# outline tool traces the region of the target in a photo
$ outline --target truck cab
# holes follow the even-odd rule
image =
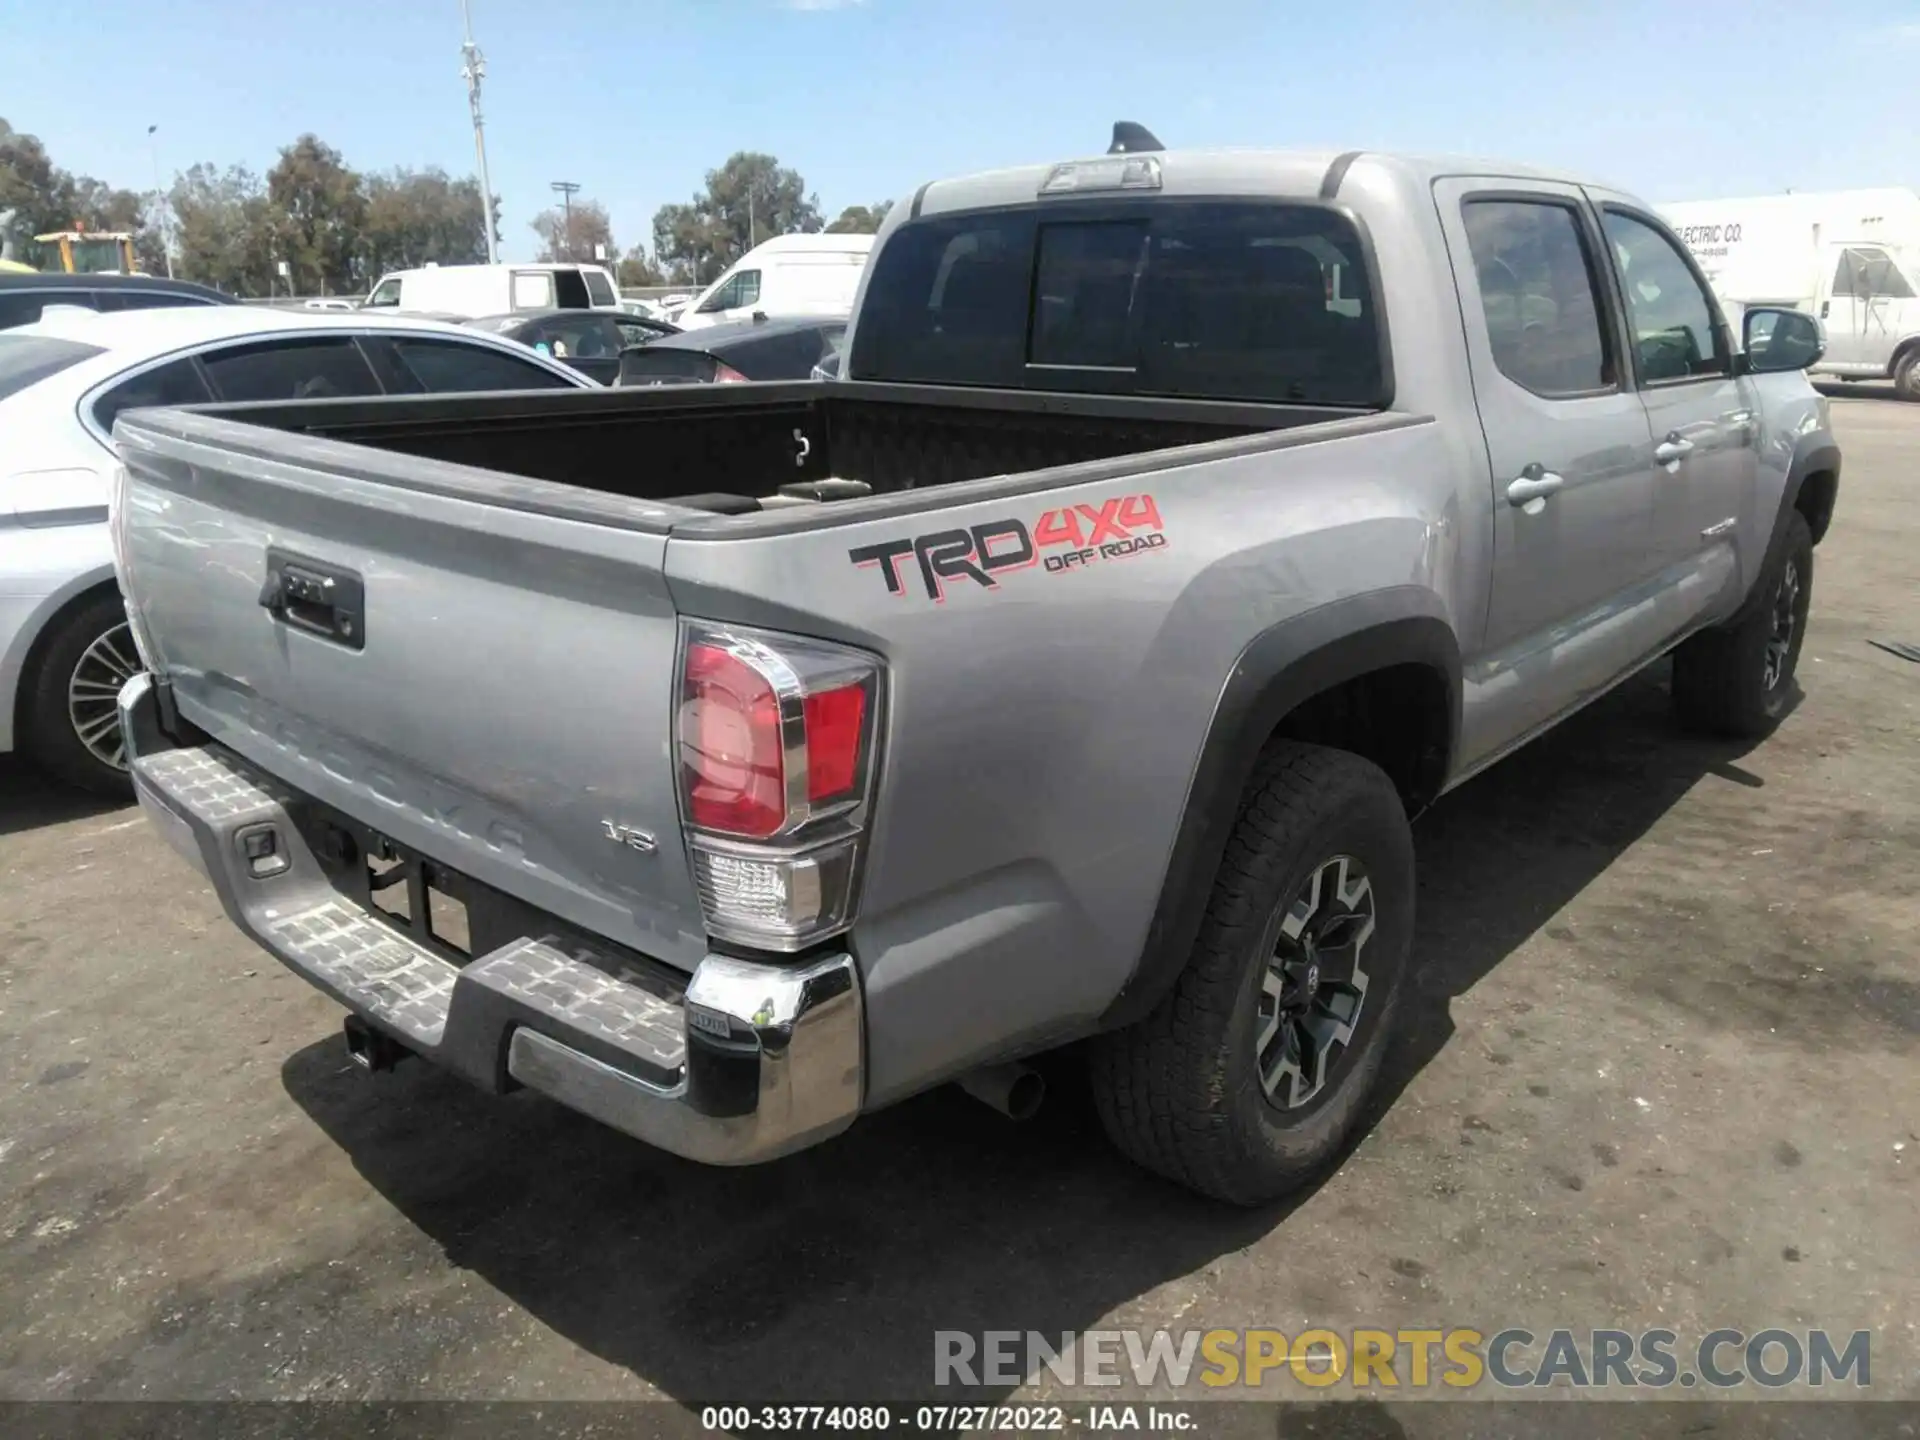
[[[1920,343],[1920,288],[1912,261],[1898,249],[1874,240],[1829,242],[1825,247],[1822,287],[1815,309],[1826,329],[1828,350],[1820,370],[1846,378],[1874,378],[1895,375],[1897,360]]]

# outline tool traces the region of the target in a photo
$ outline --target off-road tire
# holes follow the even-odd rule
[[[1693,636],[1674,652],[1672,690],[1675,714],[1690,730],[1741,738],[1763,738],[1777,725],[1794,690],[1794,675],[1805,634],[1813,581],[1813,542],[1806,519],[1796,511],[1787,518],[1788,531],[1784,548],[1758,583],[1751,601],[1731,624]],[[1782,663],[1770,673],[1769,646],[1776,638],[1784,586],[1791,581],[1796,589],[1789,608],[1792,624]]]
[[[90,792],[117,799],[132,799],[133,791],[128,772],[113,767],[89,751],[76,730],[69,708],[69,685],[82,658],[94,643],[126,623],[126,613],[118,591],[111,589],[85,599],[58,617],[36,648],[23,681],[20,717],[24,752],[49,774]],[[124,648],[132,654],[131,638]]]
[[[1386,1053],[1409,964],[1414,908],[1414,857],[1408,820],[1394,785],[1377,766],[1349,752],[1286,742],[1268,751],[1243,797],[1191,956],[1171,992],[1142,1021],[1096,1040],[1089,1050],[1090,1079],[1098,1114],[1115,1145],[1138,1164],[1204,1194],[1243,1206],[1262,1203],[1310,1181],[1336,1158],[1358,1120]],[[1314,1099],[1298,1110],[1279,1108],[1262,1085],[1258,1026],[1262,990],[1286,908],[1327,858],[1354,856],[1372,885],[1374,927],[1363,949],[1369,981],[1351,1042]]]
[[[1920,346],[1907,350],[1894,371],[1894,386],[1896,395],[1904,400],[1920,403]]]

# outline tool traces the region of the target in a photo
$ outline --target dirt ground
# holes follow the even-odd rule
[[[710,1171],[666,1157],[528,1095],[490,1100],[419,1064],[370,1078],[348,1066],[336,1008],[234,932],[212,897],[130,810],[94,808],[0,762],[0,1398],[376,1398],[922,1400],[932,1397],[933,1332],[1153,1327],[1529,1326],[1873,1330],[1873,1393],[1920,1399],[1920,666],[1868,646],[1870,636],[1920,642],[1920,408],[1854,389],[1833,405],[1847,460],[1837,520],[1822,549],[1799,706],[1771,740],[1749,749],[1682,738],[1665,718],[1665,671],[1652,672],[1445,800],[1419,825],[1421,977],[1409,1024],[1367,1133],[1336,1173],[1293,1202],[1249,1214],[1221,1209],[1135,1172],[1109,1152],[1065,1065],[1042,1117],[1017,1126],[950,1089],[895,1108],[821,1149],[757,1171]],[[1056,1393],[1044,1373],[1021,1396]]]

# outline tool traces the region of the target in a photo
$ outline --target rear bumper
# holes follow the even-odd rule
[[[305,800],[217,745],[178,747],[161,730],[155,687],[144,674],[127,683],[119,701],[139,803],[165,839],[209,879],[234,923],[291,969],[407,1048],[497,1094],[523,1085],[663,1150],[711,1164],[749,1164],[790,1153],[844,1130],[858,1113],[863,1094],[862,999],[856,967],[846,954],[784,966],[708,954],[681,990],[610,950],[603,954],[556,936],[528,935],[457,966],[334,889],[292,817]],[[272,834],[274,874],[259,876],[244,847],[264,831]]]

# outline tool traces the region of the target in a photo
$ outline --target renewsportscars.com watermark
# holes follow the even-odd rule
[[[1449,1329],[1309,1329],[1292,1336],[1275,1329],[1154,1331],[1096,1330],[1051,1337],[1032,1331],[934,1332],[934,1381],[937,1386],[1019,1385],[1046,1375],[1067,1386],[1263,1387],[1275,1376],[1318,1390],[1342,1384],[1365,1389],[1614,1388],[1848,1386],[1858,1389],[1871,1385],[1871,1332],[1718,1328],[1689,1343],[1670,1329],[1556,1329],[1539,1333],[1517,1326],[1489,1332],[1457,1326]]]

